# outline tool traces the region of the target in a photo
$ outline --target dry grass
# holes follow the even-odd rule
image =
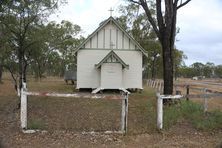
[[[59,130],[86,131],[97,131],[116,130],[120,130],[121,106],[121,100],[100,100],[69,98],[60,98],[44,97],[28,96],[28,128],[38,128],[48,130],[48,131]],[[128,122],[129,126],[128,131],[132,134],[137,134],[151,132],[156,132],[155,124],[156,120],[155,114],[155,99],[154,90],[145,86],[143,93],[133,93],[129,98],[129,111]],[[36,81],[33,79],[29,79],[27,85],[29,91],[44,92],[51,92],[72,93],[76,91],[72,85],[66,85],[63,79],[59,78],[51,77],[52,78],[43,79],[40,81]],[[4,80],[4,85],[0,85],[0,88],[3,88],[9,92],[5,93],[1,93],[6,96],[12,95],[15,100],[17,99],[16,92],[12,93],[13,88],[12,84],[8,78]]]
[[[159,133],[156,129],[156,106],[155,93],[152,88],[145,87],[143,93],[134,93],[130,95],[129,102],[128,131],[127,136],[97,134],[87,135],[79,133],[79,131],[91,131],[118,130],[120,127],[120,118],[121,102],[118,100],[96,100],[84,99],[62,98],[40,97],[29,97],[29,109],[28,107],[29,127],[34,128],[45,129],[49,132],[43,133],[38,133],[31,135],[22,134],[19,127],[19,112],[14,112],[13,109],[14,109],[17,97],[12,84],[10,78],[4,76],[3,80],[4,84],[0,85],[0,148],[1,146],[1,142],[4,147],[84,147],[214,147],[220,143],[222,138],[222,134],[220,131],[212,133],[198,131],[192,127],[190,123],[184,122],[177,123],[172,127]],[[41,80],[41,83],[29,78],[28,89],[32,91],[68,92],[69,94],[75,90],[71,85],[66,85],[62,79],[58,78],[49,78]]]
[[[180,80],[176,83],[184,85],[185,84],[190,84],[190,94],[206,94],[203,91],[204,88],[211,89],[209,90],[215,91],[222,92],[222,86],[216,85],[212,85],[215,83],[220,84],[221,84],[221,79],[208,79],[200,80],[196,81],[196,80],[187,79],[183,78],[184,79],[178,79]],[[215,97],[213,98],[209,98],[208,101],[208,107],[209,111],[216,110],[221,110],[222,112],[222,98],[220,97]],[[202,98],[192,98],[191,100],[198,103],[203,104],[204,104],[204,99]],[[183,93],[181,94],[186,94],[186,88],[184,87],[178,87],[178,89]],[[208,84],[194,84],[197,83],[201,83],[203,82],[211,82]],[[191,88],[196,88],[201,89],[203,90],[196,90]],[[214,83],[213,84],[209,84],[212,83]]]

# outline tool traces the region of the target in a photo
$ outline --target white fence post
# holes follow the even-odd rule
[[[128,113],[128,94],[127,92],[124,96],[124,99],[122,101],[122,107],[121,122],[121,131],[125,133],[127,132],[127,127]]]
[[[203,91],[204,91],[204,112],[207,112],[208,108],[208,103],[207,96],[206,92],[207,94],[207,89],[205,87]]]
[[[21,111],[20,115],[21,123],[21,127],[22,129],[26,129],[27,127],[27,95],[25,94],[26,90],[26,83],[23,83],[21,91]]]
[[[161,86],[162,84],[160,80],[159,88],[159,92],[161,92]]]
[[[163,101],[160,95],[160,93],[157,93],[157,127],[158,129],[162,129],[163,127]]]

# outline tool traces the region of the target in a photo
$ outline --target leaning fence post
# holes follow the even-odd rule
[[[208,104],[207,95],[207,89],[205,88],[203,89],[204,93],[204,112],[207,112],[208,108]]]
[[[159,86],[160,80],[157,80],[156,90],[158,90]]]
[[[21,89],[21,111],[20,115],[21,123],[21,127],[22,129],[26,129],[27,127],[27,96],[25,92],[26,92],[26,85],[24,82]]]
[[[157,127],[158,129],[162,129],[163,127],[163,101],[160,95],[160,93],[157,93]]]
[[[189,98],[189,85],[187,85],[186,88],[186,99],[188,102]]]
[[[155,88],[156,84],[156,80],[154,80],[153,88]]]
[[[124,96],[124,99],[122,101],[122,107],[121,122],[121,131],[124,133],[128,132],[127,131],[127,122],[128,118],[127,120],[128,114],[128,94],[127,92]]]

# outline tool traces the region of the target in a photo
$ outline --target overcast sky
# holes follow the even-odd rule
[[[178,10],[177,26],[181,29],[177,37],[176,47],[181,50],[187,55],[188,59],[185,61],[187,65],[189,65],[195,62],[203,62],[201,63],[212,62],[217,65],[222,63],[222,0],[192,0],[190,3]],[[113,12],[113,16],[118,16],[117,10],[118,6],[125,0],[68,0],[68,4],[64,6],[60,7],[59,12],[52,16],[51,20],[61,21],[62,20],[67,20],[72,22],[72,23],[80,25],[83,31],[83,35],[85,37],[93,32],[98,26],[100,22],[104,20],[110,16],[110,12],[108,10],[112,7],[115,11]]]

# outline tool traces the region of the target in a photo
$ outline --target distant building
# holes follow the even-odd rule
[[[144,55],[147,56],[146,51],[140,46],[138,42],[133,39],[118,23],[113,17],[109,17],[107,20],[103,21],[97,29],[76,49],[77,55],[77,89],[86,88],[90,88],[94,89],[93,93],[96,93],[101,90],[106,89],[118,89],[122,90],[131,89],[142,89],[142,63]]]

